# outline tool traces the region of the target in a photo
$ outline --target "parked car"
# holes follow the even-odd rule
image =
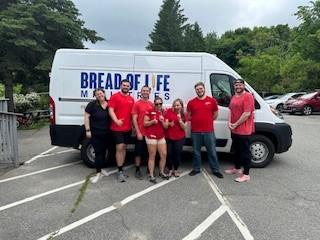
[[[275,99],[267,100],[266,101],[270,106],[276,109],[280,112],[284,111],[283,110],[283,107],[285,102],[290,99],[295,99],[307,93],[305,92],[294,92],[292,93],[287,93]]]
[[[316,111],[320,111],[320,91],[316,92],[314,92],[307,94],[306,94],[296,99],[287,101],[284,106],[284,110],[285,112],[294,113],[298,112],[303,114],[305,115],[309,115]]]
[[[272,95],[265,97],[264,96],[264,100],[270,100],[278,98],[282,95],[278,94],[274,94],[276,95]]]

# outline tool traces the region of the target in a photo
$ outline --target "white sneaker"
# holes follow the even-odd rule
[[[97,173],[95,176],[90,179],[92,183],[97,183],[103,176],[103,174],[101,173]]]
[[[109,174],[106,170],[102,169],[101,170],[101,174],[105,176],[109,176]]]

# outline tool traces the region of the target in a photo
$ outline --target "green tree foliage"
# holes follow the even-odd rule
[[[80,14],[71,0],[19,0],[15,1],[5,1],[11,4],[3,4],[0,13],[0,79],[5,82],[6,88],[6,96],[12,99],[12,82],[21,82],[25,85],[32,85],[41,82],[43,85],[48,86],[48,75],[54,53],[58,48],[83,48],[83,41],[89,41],[94,42],[104,39],[96,35],[95,31],[88,29],[84,27],[84,22],[79,18]]]
[[[184,51],[189,52],[204,52],[205,50],[205,42],[202,31],[200,27],[196,21],[194,24],[190,24],[186,25],[184,33]]]
[[[265,91],[269,92],[274,91],[274,87],[278,88],[277,83],[280,78],[280,65],[281,61],[280,57],[276,54],[272,53],[264,53],[254,56],[246,56],[241,58],[240,63],[241,67],[238,68],[239,73],[244,76],[245,75],[247,80],[252,86],[260,91]]]
[[[185,27],[185,23],[187,19],[183,14],[183,9],[180,8],[180,0],[164,0],[159,13],[159,18],[155,24],[154,28],[150,35],[150,40],[148,44],[147,49],[157,51],[184,51],[183,42],[183,32]]]

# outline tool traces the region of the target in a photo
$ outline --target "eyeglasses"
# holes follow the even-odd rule
[[[155,106],[161,106],[163,104],[161,103],[155,103]]]

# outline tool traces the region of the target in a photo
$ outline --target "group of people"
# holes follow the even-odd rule
[[[148,178],[150,182],[157,183],[155,172],[155,160],[158,152],[159,158],[159,177],[163,179],[180,176],[179,170],[187,125],[191,123],[191,135],[193,147],[193,168],[189,175],[193,176],[201,172],[201,150],[202,146],[206,147],[210,167],[213,175],[219,178],[223,178],[223,174],[221,173],[216,151],[216,141],[213,124],[218,115],[218,105],[215,98],[206,95],[204,82],[197,82],[194,87],[197,96],[188,102],[185,113],[183,101],[175,98],[170,109],[163,109],[163,99],[156,96],[153,103],[149,99],[151,89],[147,86],[143,86],[141,90],[141,97],[136,103],[129,93],[130,83],[127,79],[121,81],[120,91],[112,95],[108,102],[103,89],[96,89],[94,93],[96,99],[88,104],[85,110],[84,121],[86,137],[90,138],[95,152],[95,163],[97,174],[90,180],[94,183],[108,174],[102,167],[105,159],[106,150],[110,145],[111,137],[115,142],[115,156],[118,169],[118,182],[125,182],[128,176],[123,169],[126,153],[126,148],[134,130],[136,138],[134,154],[135,158],[135,178],[144,179],[140,168],[142,160],[146,156],[147,162]],[[253,118],[254,104],[253,96],[245,91],[243,79],[239,79],[234,82],[235,94],[232,98],[229,106],[230,114],[228,126],[231,132],[236,159],[235,166],[225,170],[225,174],[237,174],[236,182],[245,182],[250,180],[249,172],[251,160],[249,145],[250,137],[254,130]]]

